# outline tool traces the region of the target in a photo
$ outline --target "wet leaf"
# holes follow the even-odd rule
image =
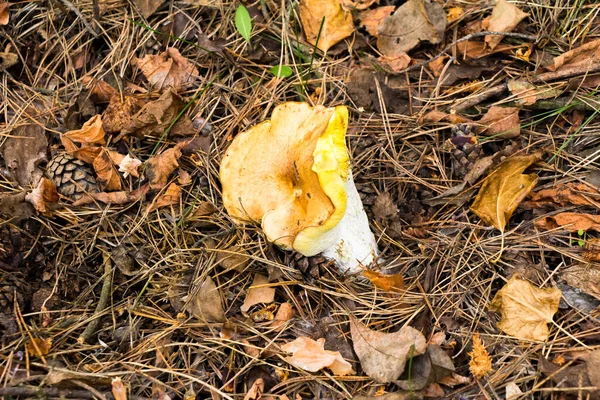
[[[513,276],[495,296],[490,305],[490,310],[501,313],[502,319],[497,325],[504,333],[522,340],[528,340],[547,341],[549,334],[549,330],[547,324],[552,322],[553,315],[557,312],[561,297],[561,291],[556,288],[539,288],[534,286],[529,282]]]
[[[359,26],[364,27],[369,34],[376,37],[380,26],[383,22],[385,18],[391,14],[395,10],[396,6],[384,6],[373,9],[367,10],[361,12],[358,17],[359,21]]]
[[[338,0],[301,0],[299,6],[299,16],[308,42],[323,51],[327,51],[330,47],[351,35],[354,31],[354,26],[351,13],[344,10]]]
[[[485,180],[473,204],[470,209],[489,226],[493,226],[503,232],[508,220],[521,202],[535,186],[539,177],[535,174],[523,175],[523,171],[534,163],[539,160],[539,154],[530,154],[532,155],[514,156],[503,161]]]
[[[321,338],[316,341],[307,337],[300,337],[295,340],[281,346],[282,350],[293,355],[286,358],[287,362],[296,367],[311,372],[316,372],[324,368],[328,368],[336,375],[340,376],[353,374],[354,372],[350,363],[344,360],[340,352],[329,351],[324,349],[325,339]]]
[[[27,188],[31,185],[36,185],[44,173],[36,167],[40,162],[47,159],[46,153],[48,144],[43,128],[36,124],[30,124],[15,128],[5,140],[0,140],[0,154],[4,160],[6,168],[14,180],[23,188]]]
[[[510,32],[525,18],[529,15],[510,3],[506,0],[497,0],[494,8],[490,17],[486,18],[483,22],[483,28],[486,30],[496,32]],[[490,49],[494,49],[500,42],[503,38],[503,36],[497,35],[489,35],[485,37],[485,42]]]
[[[479,336],[479,333],[475,333],[473,336],[473,350],[468,353],[470,359],[469,364],[469,370],[473,376],[474,376],[478,379],[481,379],[492,371],[492,362],[489,354],[485,348]]]
[[[25,200],[31,203],[37,211],[44,214],[49,212],[48,205],[50,203],[56,203],[59,199],[59,195],[57,191],[56,187],[53,182],[49,179],[44,177],[40,179],[37,187],[30,193],[25,196]]]
[[[554,215],[543,217],[535,221],[535,226],[540,229],[553,230],[558,229],[570,232],[586,231],[591,230],[600,231],[600,215],[596,215],[570,212],[565,212]]]
[[[48,355],[51,348],[52,342],[51,338],[44,339],[40,338],[33,338],[25,344],[25,349],[31,356],[39,358]]]
[[[97,176],[96,179],[102,190],[113,191],[118,191],[122,189],[120,176],[114,165],[107,149],[103,149],[93,161],[93,166]]]
[[[140,11],[140,14],[145,18],[150,17],[166,0],[134,0],[135,5],[137,6]]]
[[[418,45],[423,41],[427,41],[433,44],[440,43],[443,39],[446,26],[446,15],[441,4],[430,0],[409,0],[392,14],[385,19],[379,28],[377,36],[378,37],[377,46],[383,55],[390,57],[396,57],[408,52]]]
[[[512,107],[506,107],[492,106],[480,120],[479,123],[484,127],[478,129],[479,133],[485,133],[486,136],[491,136],[495,139],[508,139],[518,137],[520,134],[520,128],[519,109]]]
[[[250,288],[248,289],[243,305],[241,306],[241,310],[244,314],[254,305],[263,303],[268,305],[274,301],[275,293],[275,287],[265,287],[269,284],[268,279],[266,276],[260,274],[256,274]]]
[[[190,313],[203,322],[207,323],[216,322],[221,322],[225,321],[225,314],[222,302],[221,294],[211,277],[207,277],[194,287],[190,295],[186,308]]]
[[[554,71],[576,68],[582,68],[591,67],[593,64],[600,63],[600,39],[598,39],[587,43],[577,48],[564,53],[561,55],[554,58],[553,64],[547,68]]]
[[[398,274],[385,275],[371,270],[364,270],[363,274],[373,285],[385,291],[392,292],[398,292],[404,289],[404,281],[402,276]]]
[[[361,363],[362,368],[368,376],[381,383],[387,383],[398,379],[404,370],[409,357],[423,354],[426,350],[426,339],[420,332],[409,326],[405,326],[397,332],[387,333],[371,330],[355,318],[351,318],[351,333],[354,349]]]
[[[119,133],[123,129],[130,126],[133,115],[141,108],[138,106],[137,99],[132,96],[125,96],[122,98],[117,94],[111,98],[109,104],[103,114],[102,119],[103,127],[106,133]]]
[[[150,188],[156,190],[161,189],[166,186],[170,175],[179,167],[178,159],[181,157],[180,145],[177,145],[166,150],[160,154],[152,157],[146,163],[145,175],[148,179],[150,184]]]
[[[148,206],[148,211],[152,211],[163,207],[174,206],[178,206],[181,201],[182,191],[181,187],[174,183],[171,183],[164,191],[155,198],[152,204]]]
[[[243,5],[239,5],[236,10],[235,15],[235,25],[237,30],[244,39],[249,43],[250,43],[252,28],[252,20],[248,11]]]
[[[172,88],[177,91],[183,88],[184,85],[195,80],[198,75],[198,70],[184,57],[180,53],[176,48],[170,48],[158,55],[147,55],[142,59],[134,58],[133,63],[137,65],[148,80],[151,86],[157,89],[161,89]]]

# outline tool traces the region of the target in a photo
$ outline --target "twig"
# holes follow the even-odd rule
[[[112,266],[109,253],[103,253],[104,271],[104,279],[100,297],[92,319],[84,331],[77,340],[79,344],[86,343],[95,332],[100,319],[99,314],[106,308],[111,293],[112,277]]]
[[[68,0],[61,0],[65,6],[71,10],[80,19],[84,25],[87,31],[95,37],[99,35],[89,23],[78,9]]]

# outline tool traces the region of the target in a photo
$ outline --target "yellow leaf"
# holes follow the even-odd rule
[[[562,293],[558,288],[548,288],[544,289],[533,286],[529,282],[513,276],[510,280],[496,295],[490,305],[490,310],[501,313],[502,319],[497,325],[505,334],[524,340],[530,340],[547,341],[549,334],[548,323],[552,322],[553,315],[557,312]]]
[[[450,23],[456,20],[461,17],[464,13],[464,12],[463,8],[459,7],[453,7],[449,9],[448,10],[446,14],[447,16],[447,22]]]
[[[25,347],[28,353],[32,356],[38,357],[42,357],[48,355],[51,347],[52,342],[51,338],[44,339],[38,338],[34,338],[25,344]]]
[[[338,42],[351,35],[354,31],[354,26],[351,12],[345,11],[338,0],[301,0],[299,6],[299,13],[301,22],[308,42],[316,46],[323,51],[325,51]]]
[[[538,176],[534,174],[525,175],[521,173],[528,167],[540,159],[538,153],[529,155],[515,156],[504,160],[485,180],[473,204],[470,209],[488,225],[493,226],[503,232],[508,220],[521,202],[531,191],[538,181]]]
[[[489,354],[486,350],[479,336],[479,333],[475,333],[473,336],[473,351],[469,352],[468,354],[470,358],[469,369],[472,375],[479,379],[483,378],[486,375],[491,372],[492,368],[491,358]]]
[[[382,274],[375,271],[369,270],[363,271],[363,275],[373,283],[373,285],[385,291],[391,291],[398,292],[404,288],[404,283],[403,278],[400,274],[386,275]]]

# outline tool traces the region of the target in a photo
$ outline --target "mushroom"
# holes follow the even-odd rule
[[[322,253],[326,258],[334,260],[342,272],[356,273],[373,262],[378,253],[375,238],[369,227],[369,222],[353,180],[344,136],[348,125],[348,112],[345,106],[329,107],[318,106],[312,107],[306,103],[287,102],[278,106],[273,110],[271,119],[258,124],[236,136],[226,151],[220,167],[223,203],[230,216],[239,224],[259,222],[268,240],[287,250],[294,250],[306,256],[313,256]]]

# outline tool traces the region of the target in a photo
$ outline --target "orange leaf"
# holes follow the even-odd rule
[[[486,375],[492,371],[492,364],[490,356],[482,342],[479,336],[479,333],[475,333],[473,336],[473,350],[467,354],[470,356],[469,369],[472,375],[479,379],[483,378]]]
[[[114,191],[121,190],[122,186],[120,177],[115,167],[107,149],[103,149],[95,159],[94,158],[93,165],[94,169],[97,175],[97,182],[103,190]]]
[[[9,11],[10,3],[6,2],[0,2],[0,25],[7,25],[9,21]]]
[[[37,211],[45,214],[49,211],[47,207],[48,203],[55,203],[59,201],[59,196],[56,188],[53,182],[49,179],[45,178],[41,178],[39,182],[37,187],[30,193],[25,196],[25,200],[31,203]]]
[[[587,43],[579,47],[554,58],[554,64],[547,68],[553,71],[555,71],[560,69],[577,68],[588,66],[592,64],[600,62],[600,39],[598,39]]]
[[[382,274],[375,271],[369,270],[363,271],[363,275],[373,283],[373,285],[385,291],[391,291],[398,292],[404,289],[404,283],[403,278],[400,274],[386,275]]]
[[[64,134],[63,136],[71,140],[72,142],[90,145],[93,144],[105,145],[106,143],[104,138],[105,132],[103,128],[101,116],[99,115],[95,115],[83,125],[81,129],[70,131]]]
[[[117,90],[105,81],[96,79],[89,76],[84,76],[82,79],[82,84],[87,87],[90,91],[90,97],[94,103],[99,104],[104,103],[108,103],[112,97],[120,94]]]
[[[585,231],[592,230],[600,231],[600,215],[583,214],[572,212],[564,212],[550,216],[544,217],[535,221],[535,226],[538,228],[550,230],[559,228],[571,232],[576,232],[581,230]]]
[[[354,26],[352,18],[352,13],[344,10],[338,0],[301,0],[298,9],[301,22],[308,42],[316,46],[323,51],[327,51],[330,47],[351,35],[354,31]]]
[[[138,189],[130,192],[123,191],[113,192],[88,193],[78,200],[73,203],[73,206],[77,206],[89,204],[95,201],[101,202],[107,204],[125,204],[137,201],[145,197],[149,189],[149,185],[144,185]]]
[[[145,174],[149,180],[151,189],[160,189],[166,186],[170,174],[174,172],[179,167],[178,160],[182,154],[180,148],[182,147],[178,145],[164,151],[164,152],[149,159],[146,167]]]
[[[361,12],[358,17],[359,21],[359,25],[365,28],[369,34],[376,37],[378,34],[378,30],[384,19],[389,15],[395,10],[395,6],[383,6],[370,10],[366,10]]]
[[[173,205],[179,205],[181,200],[182,190],[177,184],[171,183],[163,193],[159,195],[149,207],[148,211],[152,211],[156,209]]]
[[[52,342],[51,338],[44,339],[38,338],[34,338],[25,344],[25,348],[30,355],[39,358],[48,355],[51,348]]]

